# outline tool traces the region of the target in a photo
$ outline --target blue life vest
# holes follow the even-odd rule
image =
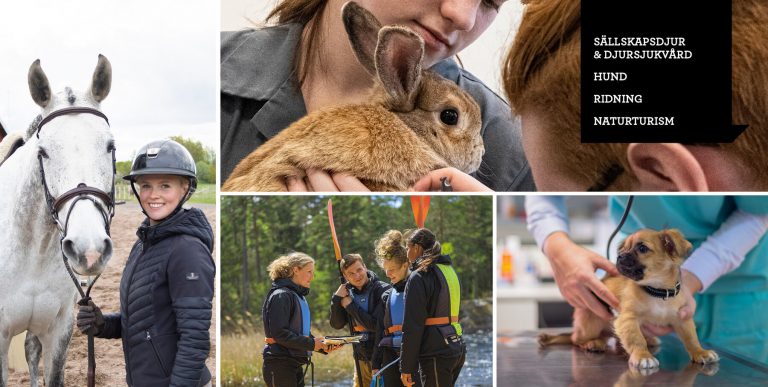
[[[311,316],[309,307],[307,302],[305,298],[297,294],[297,296],[300,306],[301,311],[302,331],[302,336],[310,336],[310,326]],[[312,356],[313,351],[307,351],[308,356]]]
[[[350,288],[349,292],[353,300],[354,305],[355,304],[367,313],[370,313],[370,300],[371,294],[373,287],[369,284],[367,292],[361,293],[356,292],[354,288]],[[366,341],[372,333],[362,325],[359,321],[355,321],[355,325],[353,327],[354,331],[358,334],[362,334],[363,337],[360,341]]]
[[[399,292],[393,288],[389,301],[389,307],[391,322],[390,320],[391,325],[386,327],[387,329],[391,326],[402,326],[404,315],[404,292]],[[393,347],[397,348],[401,347],[403,332],[402,334],[402,329],[397,329],[393,334]]]

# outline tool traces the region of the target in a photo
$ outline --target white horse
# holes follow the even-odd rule
[[[98,110],[101,102],[109,93],[111,82],[111,64],[101,54],[89,90],[81,94],[68,88],[52,96],[47,77],[36,60],[30,68],[28,80],[32,99],[43,109],[25,134],[26,143],[17,150],[0,167],[0,361],[0,387],[8,385],[8,349],[12,337],[26,330],[25,349],[32,386],[38,386],[38,365],[42,353],[44,359],[45,386],[63,386],[66,353],[72,332],[77,289],[65,266],[65,261],[77,274],[89,276],[100,274],[112,253],[112,242],[108,234],[113,206],[109,193],[113,191],[114,141],[106,117]]]

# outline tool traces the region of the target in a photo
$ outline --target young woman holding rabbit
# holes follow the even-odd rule
[[[424,386],[454,386],[465,361],[466,348],[462,338],[462,328],[459,322],[460,284],[450,257],[441,253],[441,245],[433,232],[425,228],[420,228],[410,234],[407,241],[407,256],[413,272],[408,276],[404,291],[404,314],[402,326],[402,338],[400,368],[402,385],[412,386],[421,371],[421,381]]]
[[[364,102],[373,83],[371,76],[356,58],[350,45],[340,16],[345,0],[282,0],[267,18],[277,22],[276,26],[224,33],[222,43],[221,83],[223,176],[229,177],[236,165],[252,151],[272,138],[293,122],[305,115],[321,109],[352,103]],[[485,153],[480,168],[475,174],[479,182],[494,190],[533,190],[532,178],[522,150],[519,125],[511,119],[508,106],[483,84],[449,58],[474,41],[489,26],[503,0],[421,0],[409,2],[407,6],[396,0],[357,0],[359,4],[370,11],[384,25],[398,24],[409,28],[423,38],[425,49],[422,67],[431,69],[469,93],[480,106]],[[289,179],[285,182],[288,189],[351,190],[366,188],[356,178],[342,174],[329,175],[323,171],[309,170],[307,182]],[[417,187],[429,189],[440,179],[434,174],[454,176],[455,190],[482,189],[476,181],[464,179],[455,169],[428,173]]]
[[[399,364],[390,364],[399,358],[403,334],[402,329],[404,310],[404,291],[407,278],[410,273],[408,256],[404,243],[404,236],[399,230],[389,230],[380,239],[375,242],[375,251],[377,258],[377,262],[385,271],[386,276],[391,280],[393,286],[382,294],[382,301],[385,311],[382,319],[378,323],[376,335],[376,345],[373,353],[372,366],[374,374],[384,367],[389,366],[379,375],[385,387],[402,387],[403,385],[400,377]],[[420,377],[413,377],[415,384],[420,386]]]

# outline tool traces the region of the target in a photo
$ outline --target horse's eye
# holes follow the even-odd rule
[[[459,113],[454,109],[444,109],[440,114],[440,120],[447,125],[455,125],[458,123]]]
[[[40,147],[38,150],[38,155],[42,157],[48,159],[49,157],[47,153],[44,148]]]

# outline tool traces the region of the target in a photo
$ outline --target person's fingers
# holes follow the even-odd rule
[[[620,308],[620,304],[618,299],[603,283],[593,276],[588,276],[586,284],[587,288],[591,290],[595,295],[607,303],[611,307],[617,310],[621,309]]]
[[[336,186],[340,191],[359,192],[369,192],[370,190],[357,178],[353,176],[346,173],[336,173],[332,175],[332,179]]]
[[[432,187],[432,175],[426,175],[418,180],[411,188],[412,191],[422,192],[431,191],[436,189]]]
[[[290,176],[286,178],[286,185],[287,191],[292,192],[307,192],[307,186],[304,184],[303,179],[300,179],[294,176]]]
[[[613,317],[612,315],[606,307],[606,306],[599,302],[597,298],[587,289],[583,289],[581,295],[582,300],[586,305],[586,307],[599,317],[607,321],[611,320]]]
[[[318,169],[311,169],[307,170],[308,185],[310,185],[312,191],[325,192],[335,192],[339,191],[331,176],[325,171]]]
[[[616,276],[620,275],[616,267],[612,262],[607,259],[598,256],[592,258],[593,265],[598,268],[605,270],[609,274]]]
[[[692,318],[693,314],[693,309],[691,305],[690,304],[686,304],[679,309],[678,314],[679,318],[682,320],[686,320]]]

